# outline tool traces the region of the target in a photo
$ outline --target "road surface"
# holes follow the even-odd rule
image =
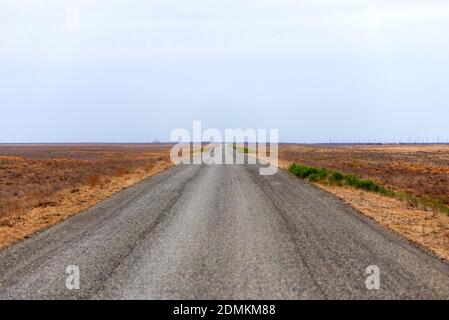
[[[352,299],[449,298],[449,266],[368,220],[333,196],[281,171],[272,176],[260,176],[257,165],[203,165],[179,165],[125,190],[92,208],[69,219],[64,222],[0,252],[0,299],[40,298],[51,299],[316,299]],[[374,265],[380,269],[379,290],[369,290],[366,285],[366,268]],[[70,265],[78,266],[79,270],[80,289],[69,290],[66,285]]]

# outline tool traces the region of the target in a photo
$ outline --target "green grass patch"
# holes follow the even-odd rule
[[[397,194],[397,198],[406,202],[407,202],[410,207],[418,209],[423,209],[425,210],[430,209],[442,212],[449,215],[449,208],[446,204],[446,199],[428,196],[419,197],[405,192],[400,192]]]
[[[352,174],[344,174],[338,171],[319,167],[307,166],[294,163],[287,169],[292,173],[300,178],[305,179],[311,182],[319,182],[325,184],[344,186],[344,185],[363,190],[406,201],[410,206],[426,210],[430,208],[431,209],[442,212],[449,215],[449,208],[446,204],[444,198],[437,198],[429,196],[418,197],[405,192],[401,192],[397,193],[383,186],[378,184],[371,180],[360,178]]]
[[[393,196],[396,194],[394,192],[378,184],[371,180],[362,179],[354,175],[347,175],[337,171],[319,167],[305,166],[297,164],[292,164],[289,168],[290,173],[291,172],[302,179],[306,179],[312,182],[321,182],[329,184],[345,185],[353,187],[358,189],[362,189],[367,191],[379,193],[388,196]]]

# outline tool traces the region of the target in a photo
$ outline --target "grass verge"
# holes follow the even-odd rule
[[[383,186],[378,184],[371,180],[360,178],[352,174],[344,174],[338,171],[320,167],[306,166],[294,163],[287,168],[290,172],[303,179],[306,179],[311,182],[315,182],[330,185],[345,186],[349,186],[354,188],[376,193],[405,201],[412,207],[426,209],[431,209],[439,211],[449,215],[449,209],[445,204],[444,199],[429,197],[431,196],[419,197],[403,192],[396,192]]]

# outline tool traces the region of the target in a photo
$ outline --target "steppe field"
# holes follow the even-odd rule
[[[35,144],[0,145],[0,248],[25,237],[34,232],[56,223],[103,200],[109,196],[129,186],[170,166],[169,151],[171,146],[159,144]]]
[[[0,298],[83,299],[217,299],[221,298],[350,299],[407,299],[447,299],[449,288],[447,269],[449,259],[448,170],[449,147],[445,145],[317,145],[282,144],[278,148],[280,169],[274,175],[260,175],[260,168],[266,164],[247,163],[236,165],[205,164],[197,165],[171,165],[170,156],[171,144],[126,144],[54,145],[0,145]],[[231,159],[238,152],[254,157],[256,148],[250,145],[224,144],[190,149],[191,155],[221,151]],[[64,290],[67,266],[78,265],[83,274],[80,290]],[[380,290],[366,290],[366,267],[379,266],[383,280]]]
[[[318,181],[312,183],[336,195],[366,215],[387,227],[445,259],[449,261],[449,145],[443,144],[416,145],[412,144],[370,145],[332,145],[328,144],[316,145],[281,144],[279,148],[280,166],[286,169],[293,163],[310,166],[335,170],[343,174],[354,175],[363,179],[367,179],[394,192],[395,196],[388,196],[339,184]]]
[[[113,194],[171,166],[169,155],[171,144],[77,144],[19,145],[9,144],[0,146],[0,249],[14,242],[57,223],[104,200]],[[293,163],[332,170],[370,180],[394,192],[396,196],[389,196],[345,185],[316,181],[310,182],[337,196],[370,218],[444,259],[449,259],[449,217],[447,213],[449,201],[449,145],[317,145],[279,144],[279,165],[286,170]]]
[[[430,196],[444,200],[445,204],[449,206],[449,145],[327,145],[287,145],[280,146],[280,158],[287,161],[300,163],[313,166],[320,166],[338,170],[374,180],[393,189],[406,191],[417,196]]]

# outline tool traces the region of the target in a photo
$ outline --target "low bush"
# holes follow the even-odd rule
[[[309,180],[311,179],[315,181],[319,181],[323,180],[327,178],[329,174],[328,170],[324,168],[320,168],[305,166],[298,165],[296,164],[292,164],[294,165],[290,166],[289,170],[297,176],[304,179],[309,178]]]
[[[357,176],[353,175],[345,175],[337,171],[329,171],[328,169],[319,167],[305,166],[297,164],[292,164],[289,168],[290,172],[303,179],[307,179],[311,182],[323,182],[325,183],[342,185],[344,184],[355,188],[362,189],[368,191],[379,193],[389,196],[393,196],[394,192],[382,186],[381,186],[370,180],[358,178]]]
[[[287,169],[292,173],[301,178],[306,179],[311,182],[318,182],[327,184],[346,185],[354,188],[377,193],[390,197],[396,198],[401,200],[407,202],[409,206],[413,208],[430,209],[436,210],[445,213],[449,215],[449,209],[444,198],[437,198],[429,196],[423,196],[419,197],[405,192],[401,192],[397,193],[368,179],[363,179],[351,174],[346,175],[337,171],[331,171],[325,168],[305,166],[294,163]]]
[[[336,182],[340,182],[344,180],[344,175],[341,173],[337,171],[333,171],[330,177],[331,181]]]

